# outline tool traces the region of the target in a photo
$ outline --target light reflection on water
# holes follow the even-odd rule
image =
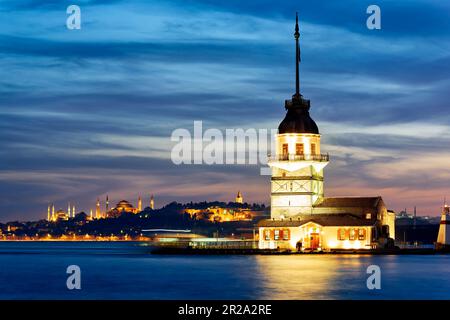
[[[338,260],[331,256],[255,256],[257,261],[262,280],[265,284],[265,289],[261,298],[266,299],[326,299],[330,298],[331,287],[336,286],[342,287],[341,278],[346,277],[350,274],[362,278],[362,263],[360,259],[351,257],[343,256]]]
[[[262,281],[264,281],[265,289],[261,298],[266,299],[318,299],[325,298],[328,285],[337,275],[336,269],[333,267],[333,263],[326,263],[321,259],[317,259],[317,257],[310,257],[313,259],[300,259],[295,256],[257,256],[256,260],[258,264],[261,275]]]
[[[450,255],[444,255],[350,255],[299,255],[295,256],[257,256],[259,271],[265,280],[265,285],[263,299],[450,299]],[[378,265],[381,269],[381,290],[371,290],[367,289],[366,281],[369,276],[366,271],[369,265]]]
[[[319,255],[271,256],[172,256],[150,255],[146,247],[133,243],[0,243],[0,299],[7,299],[450,299],[450,255],[422,256]],[[82,270],[82,291],[70,291],[65,288],[66,275],[65,268],[71,264],[78,264]],[[380,265],[382,274],[381,290],[368,290],[366,286],[366,268],[373,264]]]

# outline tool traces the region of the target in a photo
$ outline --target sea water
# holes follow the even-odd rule
[[[146,243],[130,242],[0,242],[0,299],[450,299],[450,255],[328,255],[324,254],[300,255],[152,255]],[[68,290],[66,283],[69,276],[66,272],[69,265],[78,265],[81,271],[81,289]],[[372,265],[380,266],[381,289],[369,290],[367,284],[368,275],[367,268]]]

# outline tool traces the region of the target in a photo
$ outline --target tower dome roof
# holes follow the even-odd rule
[[[298,133],[315,134],[319,134],[319,130],[317,125],[314,120],[310,116],[309,111],[310,105],[310,101],[306,100],[301,97],[297,98],[294,96],[292,100],[287,100],[285,107],[287,110],[286,116],[280,124],[278,128],[278,134],[291,133]]]

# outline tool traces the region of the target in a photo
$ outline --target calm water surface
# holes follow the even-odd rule
[[[450,299],[450,255],[421,256],[417,255],[393,256],[342,255],[248,256],[172,256],[150,255],[148,247],[140,243],[26,242],[0,242],[0,299]],[[80,266],[82,273],[82,289],[69,291],[66,287],[66,267],[73,264]],[[381,290],[368,290],[366,286],[366,268],[373,264],[379,265],[382,273]]]

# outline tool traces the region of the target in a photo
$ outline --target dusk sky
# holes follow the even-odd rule
[[[184,202],[210,200],[231,201],[240,189],[245,201],[270,203],[270,177],[260,175],[259,165],[174,165],[170,158],[172,132],[179,127],[193,131],[193,121],[203,121],[204,130],[211,128],[276,128],[285,115],[284,101],[294,94],[294,37],[295,12],[299,10],[302,58],[300,70],[302,95],[311,101],[311,114],[322,135],[322,152],[329,152],[331,160],[325,171],[325,195],[330,196],[383,196],[388,208],[398,211],[417,205],[419,215],[438,215],[445,196],[450,199],[450,14],[450,1],[317,1],[219,0],[189,1],[86,0],[82,1],[0,0],[0,222],[46,218],[48,202],[54,202],[56,208],[67,208],[67,201],[75,203],[78,211],[90,212],[98,196],[103,200],[107,193],[113,204],[124,198],[136,205],[138,194],[147,206],[150,194],[155,194],[156,208],[172,201]],[[381,9],[381,31],[366,28],[367,7],[376,3]],[[81,30],[68,30],[66,9],[72,3],[81,7]]]

